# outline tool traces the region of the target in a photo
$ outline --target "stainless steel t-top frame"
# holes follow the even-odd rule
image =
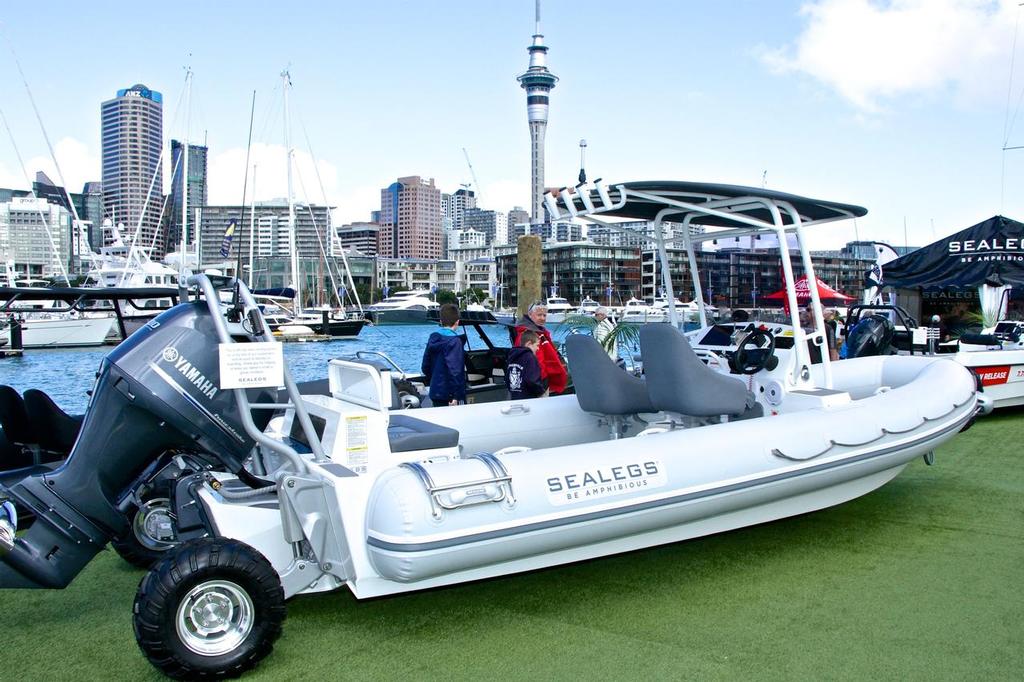
[[[654,232],[671,323],[679,326],[662,224],[667,218],[682,223],[689,265],[693,273],[694,291],[702,327],[707,326],[702,286],[698,275],[694,245],[709,240],[769,233],[777,237],[787,293],[787,300],[795,341],[795,356],[788,375],[793,387],[807,387],[811,384],[810,355],[807,340],[823,349],[822,358],[825,387],[832,388],[832,369],[826,346],[825,327],[813,264],[804,239],[804,228],[810,225],[866,215],[866,209],[857,206],[813,199],[764,189],[721,184],[668,181],[634,182],[615,185],[610,189],[597,180],[591,185],[582,184],[547,194],[545,201],[552,220],[578,218],[624,232],[638,232],[594,217],[601,215],[649,221]],[[803,268],[809,282],[815,329],[809,333],[801,328],[791,258],[785,238],[790,233],[795,234]],[[705,227],[704,234],[691,234],[691,224]]]

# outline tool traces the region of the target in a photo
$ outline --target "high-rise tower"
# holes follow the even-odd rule
[[[532,44],[528,49],[530,61],[528,70],[517,78],[521,86],[527,93],[528,122],[531,136],[531,218],[533,223],[544,223],[543,197],[545,188],[544,181],[544,142],[548,116],[549,93],[559,79],[549,71],[546,65],[547,47],[543,43],[540,22],[540,0],[536,0],[535,11],[535,31]]]
[[[161,156],[163,140],[162,115],[162,95],[138,83],[130,88],[117,91],[117,97],[101,104],[102,182],[105,216],[125,225],[135,245],[158,257],[163,255],[163,241],[158,239],[163,195]]]

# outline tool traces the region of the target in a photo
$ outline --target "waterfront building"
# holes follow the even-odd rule
[[[600,246],[589,241],[569,244],[545,243],[542,247],[542,284],[546,293],[557,285],[557,292],[575,304],[587,296],[603,302],[608,302],[610,283],[612,305],[621,305],[632,296],[651,302],[663,293],[660,261],[655,247]],[[783,288],[778,250],[727,249],[715,251],[696,251],[695,258],[703,278],[701,282],[705,300],[718,306],[751,308],[761,305],[761,297]],[[818,277],[837,290],[856,297],[863,288],[863,278],[873,261],[845,256],[812,256]],[[685,249],[671,247],[667,251],[674,295],[682,301],[694,299],[694,286]],[[514,249],[495,253],[498,280],[506,285],[506,302],[514,305],[517,300],[517,255]],[[803,274],[798,261],[794,266],[796,278]]]
[[[475,245],[467,245],[451,248],[449,258],[457,263],[466,262],[483,258],[488,258],[492,257],[494,247],[481,244]]]
[[[182,183],[186,165],[183,156],[185,145],[177,140],[171,139],[171,166],[172,172],[170,198],[167,204],[165,219],[167,225],[165,247],[167,252],[178,250],[183,232],[183,202],[186,198],[188,212],[184,232],[187,236],[187,244],[195,244],[196,212],[207,203],[207,164],[208,150],[206,146],[188,144],[187,181]]]
[[[452,232],[449,237],[449,253],[467,247],[486,248],[488,244],[487,236],[482,232],[472,229],[466,229]]]
[[[496,263],[493,258],[483,257],[464,261],[457,261],[457,291],[466,291],[470,289],[477,289],[483,291],[489,296],[493,296],[495,292],[493,291],[496,280]]]
[[[401,177],[394,183],[381,191],[380,229],[378,233],[378,253],[387,258],[416,258],[439,259],[442,254],[441,192],[435,185],[433,178],[425,179],[418,176]]]
[[[752,308],[763,305],[763,296],[784,288],[780,259],[777,249],[725,249],[716,251],[697,251],[695,255],[698,267],[704,278],[701,283],[705,301],[719,306]],[[864,275],[874,261],[850,257],[811,255],[817,277],[839,291],[856,298],[863,289]],[[685,249],[668,249],[669,268],[674,292],[679,300],[688,301],[694,297],[694,287]],[[644,249],[641,255],[642,279],[641,298],[650,301],[662,293],[661,265],[655,248]],[[794,261],[794,277],[800,277],[803,271],[799,261]]]
[[[140,83],[129,88],[118,90],[115,98],[101,103],[102,188],[104,201],[104,216],[127,227],[126,241],[133,242],[155,258],[164,254],[164,241],[160,238],[163,195],[163,183],[161,157],[163,141],[162,110],[162,95]]]
[[[656,238],[652,221],[629,221],[615,224],[615,228],[603,225],[588,224],[587,238],[597,244],[615,246],[629,246],[642,248],[656,244]],[[680,224],[669,222],[662,222],[662,235],[666,245],[684,248],[684,227]],[[690,226],[691,234],[698,234],[703,233],[703,227],[697,226]]]
[[[546,222],[543,201],[545,187],[544,176],[545,138],[548,116],[550,91],[555,87],[558,78],[548,70],[546,62],[548,48],[544,45],[540,17],[540,1],[537,0],[535,12],[535,30],[529,50],[529,66],[527,71],[517,77],[522,88],[526,91],[528,120],[531,139],[531,222],[535,224]]]
[[[346,250],[355,250],[364,255],[373,257],[377,255],[378,235],[381,225],[371,222],[357,222],[340,226],[337,233],[342,247]]]
[[[13,271],[18,279],[36,279],[57,277],[75,272],[78,262],[72,258],[72,215],[62,204],[30,196],[15,196],[8,201],[0,203],[0,259],[7,264],[13,262]]]
[[[200,212],[200,234],[199,263],[205,267],[218,267],[226,263],[236,263],[240,257],[243,265],[242,275],[247,279],[250,262],[250,233],[252,237],[251,253],[255,262],[255,273],[259,274],[262,269],[277,282],[287,271],[290,257],[289,210],[287,201],[282,198],[269,201],[255,203],[255,212],[248,206],[203,206]],[[295,204],[296,244],[299,258],[308,260],[312,263],[322,262],[329,247],[330,207],[314,205]],[[221,253],[226,233],[231,222],[237,223],[226,257]],[[259,287],[284,286],[259,283]],[[250,216],[254,217],[252,231],[250,225]]]
[[[402,289],[435,292],[440,289],[457,290],[457,267],[455,261],[442,259],[397,258],[377,257],[376,262],[377,287],[382,289],[386,286],[392,291]]]
[[[640,254],[637,248],[603,246],[583,241],[572,243],[542,243],[542,290],[547,294],[556,293],[577,304],[587,296],[607,303],[610,287],[613,304],[619,305],[640,292]],[[496,280],[505,284],[504,300],[507,305],[517,305],[517,253],[515,248],[496,251]]]

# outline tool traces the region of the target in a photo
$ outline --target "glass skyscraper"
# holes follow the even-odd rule
[[[129,243],[133,242],[157,259],[164,254],[164,241],[160,232],[160,217],[163,200],[162,167],[160,161],[163,139],[162,114],[162,95],[140,83],[129,88],[118,90],[115,98],[101,104],[102,184],[105,217],[125,226],[124,237]]]

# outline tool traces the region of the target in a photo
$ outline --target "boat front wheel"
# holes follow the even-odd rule
[[[283,590],[277,573],[263,555],[243,542],[221,538],[206,538],[178,546],[157,562],[141,582],[134,604],[134,629],[138,644],[151,663],[167,675],[181,679],[234,677],[256,666],[271,650],[281,631],[286,612]]]

